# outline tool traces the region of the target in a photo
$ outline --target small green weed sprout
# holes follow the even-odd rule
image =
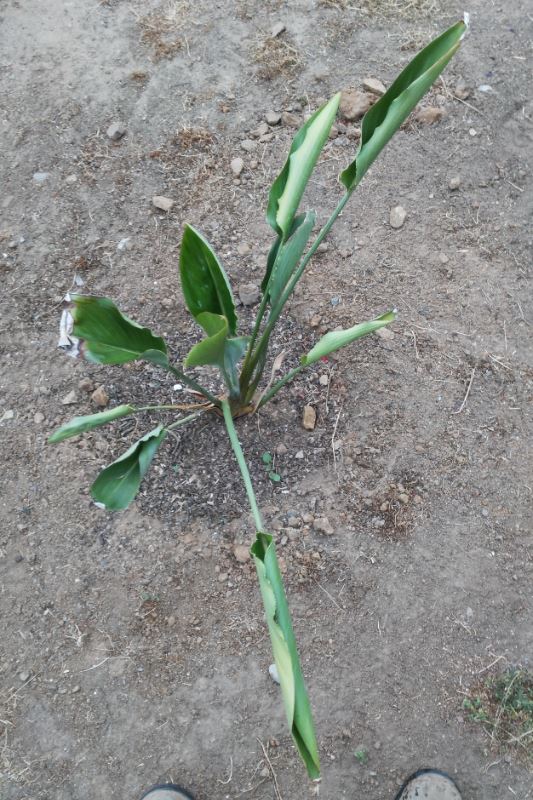
[[[137,360],[147,361],[174,375],[195,393],[198,401],[188,414],[167,425],[161,424],[144,435],[98,476],[91,488],[92,499],[111,511],[125,509],[133,500],[152,461],[170,431],[197,418],[200,414],[214,412],[223,418],[245,486],[256,527],[256,539],[250,550],[255,564],[290,731],[311,779],[320,778],[320,765],[313,721],[272,536],[266,533],[233,419],[255,412],[272,399],[280,389],[302,371],[341,348],[393,322],[397,311],[391,310],[345,330],[327,332],[309,352],[300,356],[299,364],[275,383],[260,390],[272,335],[285,306],[309,262],[375,159],[456,53],[467,28],[465,21],[455,24],[418,53],[363,118],[359,151],[338,177],[344,194],[323,226],[315,233],[316,213],[311,210],[298,214],[304,191],[328,137],[338,109],[340,92],[314,113],[295,135],[285,164],[270,190],[266,217],[275,234],[261,288],[262,297],[251,333],[240,334],[232,290],[221,262],[201,232],[186,224],[180,251],[180,278],[186,306],[206,336],[189,351],[183,366],[175,364],[163,339],[122,314],[110,299],[92,296],[72,295],[72,314],[63,319],[69,347],[84,354],[87,359],[98,364],[122,364]],[[49,442],[58,442],[123,417],[148,411],[184,410],[181,405],[123,404],[96,414],[74,418],[51,436]],[[224,389],[218,394],[199,384],[188,370],[207,365],[217,367]],[[280,477],[263,458],[270,480],[278,483]]]

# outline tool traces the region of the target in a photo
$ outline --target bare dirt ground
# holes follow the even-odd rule
[[[56,349],[61,299],[70,288],[111,296],[127,314],[167,335],[181,358],[196,335],[177,288],[177,259],[183,222],[193,222],[214,243],[235,283],[260,280],[272,234],[263,219],[267,194],[295,130],[281,123],[249,153],[240,147],[271,110],[302,115],[334,92],[375,76],[388,84],[419,46],[463,14],[461,5],[451,2],[187,0],[3,0],[0,5],[1,155],[0,267],[2,279],[0,432],[2,439],[0,562],[0,795],[3,800],[76,800],[138,797],[143,787],[167,778],[184,782],[200,799],[307,797],[306,778],[287,733],[277,688],[269,678],[270,648],[252,566],[235,560],[234,545],[251,541],[252,529],[228,444],[215,419],[191,427],[163,449],[136,503],[125,513],[109,514],[92,505],[87,489],[99,470],[150,424],[120,425],[51,448],[46,435],[74,414],[91,413],[90,395],[78,387],[82,377],[104,385],[113,404],[139,398],[181,397],[168,379],[148,366],[123,370],[76,363]],[[512,665],[532,666],[532,542],[528,517],[531,506],[531,300],[528,281],[533,203],[532,17],[522,1],[471,0],[471,35],[426,104],[444,108],[445,116],[433,125],[409,123],[371,170],[302,283],[273,349],[291,346],[295,357],[323,331],[399,307],[393,337],[367,339],[288,388],[263,413],[238,425],[269,526],[277,536],[320,742],[324,798],[390,799],[407,772],[434,764],[456,776],[467,800],[531,799],[532,778],[521,750],[500,753],[462,711],[463,694],[483,676]],[[336,174],[352,158],[356,143],[343,127],[329,143],[305,204],[324,214],[340,197]],[[264,451],[274,454],[281,483],[272,485],[260,460]],[[316,407],[319,421],[313,433],[300,427],[305,402]],[[150,199],[159,193],[176,201],[169,214],[154,211]],[[401,230],[389,227],[389,210],[399,204],[408,212]],[[313,527],[313,517],[327,517],[335,533],[327,536]],[[118,119],[127,133],[114,143],[105,132]],[[229,168],[236,155],[245,161],[240,179]],[[269,34],[278,21],[287,27],[276,41]],[[278,783],[273,782],[261,744],[266,748]]]

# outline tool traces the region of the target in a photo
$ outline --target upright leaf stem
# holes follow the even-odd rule
[[[255,410],[259,410],[264,405],[270,401],[281,388],[303,370],[307,365],[301,364],[291,370],[271,387],[261,398]]]
[[[263,531],[263,523],[260,511],[258,506],[249,472],[234,424],[230,406],[227,400],[223,398],[222,403],[222,410],[228,434],[243,480],[257,531]]]
[[[252,372],[256,366],[261,356],[262,351],[268,346],[270,336],[285,304],[290,296],[307,265],[349,200],[352,192],[346,192],[343,196],[328,220],[320,231],[311,247],[302,260],[298,268],[293,275],[286,287],[282,295],[275,306],[271,311],[266,325],[255,351],[250,360],[250,371]]]

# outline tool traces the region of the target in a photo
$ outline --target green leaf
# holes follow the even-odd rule
[[[268,452],[264,452],[262,455],[262,460],[263,464],[267,465],[271,464],[273,460],[272,455]]]
[[[251,549],[257,572],[271,640],[274,657],[278,672],[283,700],[289,727],[299,752],[306,766],[309,777],[314,780],[320,778],[320,765],[312,715],[299,659],[288,607],[273,541],[273,536],[258,531],[256,540]]]
[[[271,272],[268,287],[270,304],[274,307],[280,298],[286,286],[298,264],[309,240],[316,218],[315,211],[310,211],[304,215],[300,215],[295,218],[291,231],[290,238],[285,242],[280,244]]]
[[[277,473],[273,471],[270,471],[268,475],[269,479],[273,482],[280,482],[281,480],[281,476]]]
[[[267,221],[283,241],[288,237],[298,207],[308,181],[328,136],[337,112],[341,94],[338,93],[322,107],[316,111],[297,133],[292,143],[287,160],[270,190],[267,212]]]
[[[185,361],[185,367],[209,365],[217,366],[221,371],[231,392],[238,391],[238,382],[237,365],[244,354],[249,341],[249,337],[229,337],[229,329],[228,320],[223,316],[204,312],[199,314],[197,320],[209,336],[200,342],[191,349]]]
[[[355,159],[340,175],[340,179],[349,193],[354,190],[374,160],[440,74],[456,52],[467,29],[466,22],[458,22],[434,40],[420,52],[415,57],[400,74],[382,97],[365,115],[362,122],[360,147]]]
[[[90,415],[82,416],[77,416],[61,427],[48,438],[48,443],[58,443],[70,437],[75,436],[107,423],[135,412],[135,407],[127,404],[123,404],[111,409]]]
[[[324,335],[306,356],[302,356],[300,360],[302,365],[307,366],[332,353],[350,343],[369,334],[370,334],[394,321],[398,313],[394,310],[387,312],[374,320],[358,324],[349,329],[338,331],[332,331]]]
[[[180,255],[180,271],[183,293],[188,309],[196,320],[204,312],[225,316],[228,322],[230,334],[235,335],[237,326],[237,320],[234,301],[228,279],[224,270],[208,242],[191,225],[186,225],[183,236]]]
[[[104,297],[73,295],[73,335],[84,340],[82,350],[89,360],[102,364],[119,364],[138,359],[144,359],[162,366],[168,365],[167,350],[164,340],[156,336],[147,328],[142,327],[121,313],[112,301]]]
[[[158,448],[167,434],[167,430],[160,425],[133,444],[122,456],[102,471],[91,487],[91,494],[94,500],[103,504],[108,510],[121,510],[126,508],[136,496],[142,480],[145,475]]]

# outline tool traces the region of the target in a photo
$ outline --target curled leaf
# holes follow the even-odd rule
[[[307,366],[327,356],[348,344],[358,339],[370,334],[394,321],[397,315],[396,309],[388,312],[373,320],[358,324],[348,329],[337,331],[332,331],[325,334],[309,352],[307,355],[301,357],[300,361],[302,365]]]
[[[109,298],[81,295],[73,295],[73,335],[83,341],[81,349],[89,360],[102,364],[119,364],[138,359],[144,359],[165,367],[168,363],[166,345],[162,338],[154,335],[149,329],[139,325],[120,312],[114,303]]]
[[[58,443],[70,437],[75,436],[88,431],[122,417],[126,416],[135,412],[135,407],[127,404],[123,404],[111,409],[90,415],[75,417],[52,434],[48,439],[48,443]]]
[[[94,501],[103,504],[108,510],[121,510],[126,508],[133,500],[158,448],[168,433],[164,426],[158,426],[135,443],[119,458],[102,471],[91,487],[91,495]]]
[[[382,97],[369,109],[362,121],[360,146],[356,157],[340,175],[340,179],[349,193],[354,190],[372,163],[444,69],[458,49],[467,28],[467,20],[455,24],[420,51],[400,74]]]
[[[304,681],[284,590],[272,536],[258,531],[256,540],[251,550],[257,572],[276,665],[287,719],[293,738],[311,779],[315,780],[320,777],[320,765],[311,709]]]

